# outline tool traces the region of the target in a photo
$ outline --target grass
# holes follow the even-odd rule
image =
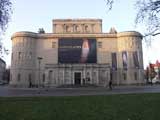
[[[16,98],[18,97],[4,98],[0,98],[0,120],[160,120],[160,116],[159,112],[160,108],[160,94],[131,94],[127,95],[117,95],[97,96],[93,96],[59,97],[24,97]]]

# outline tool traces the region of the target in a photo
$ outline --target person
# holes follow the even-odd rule
[[[112,90],[112,81],[110,79],[109,84],[109,89]]]
[[[145,75],[146,79],[146,82],[149,83],[149,67],[147,67]]]

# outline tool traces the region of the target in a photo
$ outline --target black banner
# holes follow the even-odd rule
[[[59,46],[58,53],[58,62],[61,63],[95,63],[97,62],[97,58],[96,43],[96,39],[86,39],[88,38],[81,39],[69,38],[71,39],[67,38],[61,38],[63,39],[59,39],[59,44],[58,48]]]

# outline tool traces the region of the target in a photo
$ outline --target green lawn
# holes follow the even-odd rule
[[[24,97],[18,98],[14,97],[8,98],[0,98],[0,120],[160,120],[160,94],[131,94],[129,95],[118,95],[96,96],[89,96],[67,97]]]

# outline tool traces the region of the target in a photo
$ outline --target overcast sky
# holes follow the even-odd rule
[[[117,0],[117,1],[114,5],[112,11],[108,12],[105,4],[104,0],[12,0],[14,1],[13,6],[13,11],[12,18],[9,24],[9,26],[6,32],[4,45],[11,51],[11,41],[10,39],[13,33],[20,31],[28,31],[37,32],[39,28],[44,28],[45,32],[50,33],[52,32],[52,19],[61,18],[65,19],[66,18],[98,18],[103,20],[103,32],[108,32],[111,27],[115,27],[118,32],[125,31],[131,31],[135,30],[142,33],[142,35],[144,30],[143,30],[142,26],[137,28],[135,28],[135,26],[134,21],[136,12],[134,4],[135,4],[135,0]],[[149,61],[154,62],[158,59],[159,60],[160,60],[160,56],[157,51],[160,51],[159,43],[158,40],[158,36],[157,39],[153,43],[153,48],[148,49],[144,49],[144,66],[146,66]],[[8,66],[9,64],[10,66],[10,55],[4,58],[6,61]]]

